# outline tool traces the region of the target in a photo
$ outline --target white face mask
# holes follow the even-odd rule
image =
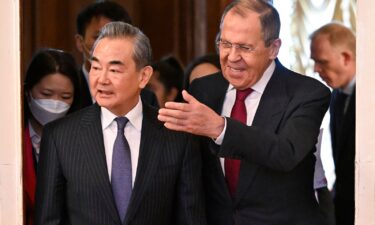
[[[30,92],[28,100],[29,98],[28,104],[31,112],[34,117],[40,124],[44,126],[47,123],[62,117],[66,114],[70,107],[70,105],[64,102],[59,100],[49,99],[34,99]]]

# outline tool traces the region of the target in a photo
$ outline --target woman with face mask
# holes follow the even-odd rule
[[[54,49],[42,49],[35,54],[31,61],[27,70],[24,85],[24,119],[25,123],[24,136],[23,169],[24,191],[26,225],[32,225],[36,179],[36,171],[39,158],[39,149],[43,126],[47,123],[62,117],[80,108],[80,100],[78,94],[79,81],[76,62],[70,54],[60,50]]]

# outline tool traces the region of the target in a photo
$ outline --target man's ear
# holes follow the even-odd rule
[[[153,68],[150,66],[146,66],[142,68],[140,72],[140,78],[139,78],[140,80],[139,87],[142,89],[146,86],[150,79],[153,73]]]
[[[276,58],[279,52],[279,50],[281,46],[281,38],[280,40],[279,38],[275,40],[271,43],[270,48],[270,59],[272,59],[272,60]]]
[[[352,53],[348,51],[343,51],[342,53],[341,51],[341,56],[342,56],[344,61],[344,65],[348,65],[353,59],[353,57],[354,57]]]
[[[84,49],[82,48],[84,48],[82,44],[83,40],[83,37],[81,35],[77,34],[75,36],[75,41],[77,49],[82,53],[84,53]]]

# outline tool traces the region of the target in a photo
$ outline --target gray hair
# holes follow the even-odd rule
[[[92,49],[93,50],[101,39],[108,38],[112,39],[121,38],[128,38],[132,39],[134,44],[133,53],[133,58],[135,62],[137,70],[138,70],[148,65],[151,65],[152,59],[152,51],[149,39],[140,29],[134,26],[124,22],[117,21],[115,22],[111,22],[105,25],[100,31],[99,36],[96,40]]]
[[[233,10],[233,12],[243,17],[247,16],[245,10],[249,10],[258,13],[261,25],[263,40],[266,47],[269,47],[273,41],[279,38],[280,29],[281,25],[280,18],[278,13],[271,3],[265,0],[234,0],[226,7],[221,18],[220,29],[221,32],[223,22],[225,17],[229,11]]]

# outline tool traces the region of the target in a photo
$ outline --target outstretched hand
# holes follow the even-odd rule
[[[209,107],[201,103],[186,91],[181,92],[186,103],[171,102],[167,102],[164,108],[159,109],[159,113],[158,118],[160,121],[164,122],[164,126],[171,130],[182,131],[198,135],[206,136],[212,138],[217,138],[223,130],[224,126],[224,118],[219,115]]]

